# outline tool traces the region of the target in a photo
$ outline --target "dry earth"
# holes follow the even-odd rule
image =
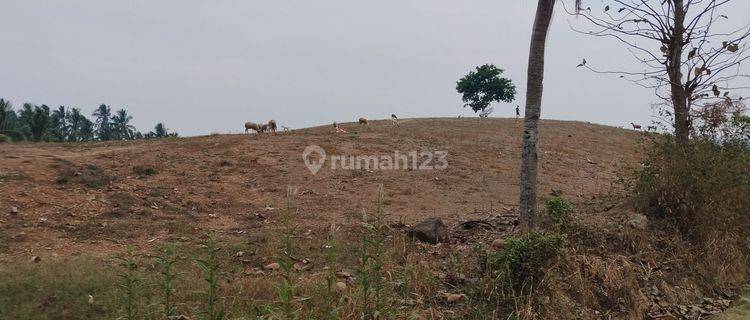
[[[380,183],[385,191],[385,215],[390,222],[414,223],[429,216],[439,216],[451,225],[467,220],[478,219],[482,213],[501,211],[514,215],[518,197],[521,121],[509,119],[406,119],[397,128],[388,121],[373,121],[369,125],[341,124],[349,132],[336,134],[333,127],[325,126],[269,135],[220,135],[145,141],[76,144],[0,144],[0,259],[14,259],[18,257],[108,254],[132,244],[147,248],[165,241],[190,239],[210,230],[242,238],[262,237],[277,219],[288,185],[297,188],[295,225],[312,236],[323,233],[332,222],[346,229],[359,223],[364,208],[371,210]],[[639,158],[638,132],[587,123],[545,120],[541,124],[540,196],[560,191],[578,207],[585,207],[622,188],[615,182],[623,175],[630,175]],[[313,176],[304,165],[301,152],[310,144],[320,145],[330,155],[392,155],[394,151],[446,151],[449,164],[447,170],[332,170],[328,166]]]

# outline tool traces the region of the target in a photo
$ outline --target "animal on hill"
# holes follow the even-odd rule
[[[283,131],[287,132],[290,131],[290,128],[286,126],[281,126],[283,130]]]
[[[366,125],[368,124],[368,120],[364,118],[359,118],[358,123],[362,125]]]
[[[641,130],[642,128],[643,127],[639,124],[636,124],[632,122],[629,124],[631,124],[634,130]]]
[[[656,131],[657,129],[657,127],[655,126],[648,126],[647,129],[647,131]]]
[[[391,120],[393,124],[397,126],[399,125],[397,116],[394,114],[391,115]]]
[[[262,131],[261,125],[251,122],[246,122],[245,125],[245,133],[248,133],[249,130],[253,130],[258,133],[261,133]]]
[[[258,132],[265,132],[269,130],[269,128],[268,124],[264,124],[260,125],[260,127],[261,130]]]
[[[335,132],[338,133],[346,133],[346,129],[345,131],[342,127],[341,129],[336,121],[335,123],[334,121],[333,126],[335,128]]]
[[[273,120],[269,120],[267,124],[268,128],[272,133],[276,133],[277,129],[277,125],[275,121],[275,120],[271,119]]]

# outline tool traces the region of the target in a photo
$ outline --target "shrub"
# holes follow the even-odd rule
[[[5,135],[1,134],[0,135],[0,143],[8,143],[13,142],[11,138]]]
[[[729,235],[735,231],[739,234],[747,233],[750,226],[750,172],[750,152],[743,144],[729,143],[719,144],[703,140],[695,140],[684,146],[677,145],[672,139],[667,138],[657,142],[648,156],[648,160],[638,174],[636,193],[640,209],[657,217],[665,219],[674,224],[689,239],[701,242],[709,240],[705,237],[717,229]]]
[[[142,177],[147,176],[153,175],[157,173],[156,169],[152,167],[141,165],[137,165],[133,167],[133,173]]]
[[[493,262],[493,269],[500,271],[501,275],[504,279],[503,284],[509,285],[517,292],[521,292],[530,288],[535,288],[544,275],[544,269],[550,266],[561,254],[564,242],[561,236],[557,234],[536,231],[532,231],[517,238],[510,238],[507,243],[504,249],[498,254]]]
[[[554,227],[559,231],[564,231],[568,229],[570,225],[571,214],[575,211],[570,203],[570,202],[560,197],[553,197],[547,201],[545,207],[545,211],[547,215],[551,221]]]

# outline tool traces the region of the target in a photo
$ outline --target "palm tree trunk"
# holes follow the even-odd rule
[[[542,98],[546,40],[554,9],[555,0],[539,0],[532,32],[527,74],[527,89],[523,138],[523,145],[521,171],[520,218],[523,229],[530,230],[535,227],[536,203],[536,191],[538,168],[538,128]]]

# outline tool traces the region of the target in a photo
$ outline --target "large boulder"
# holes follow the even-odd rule
[[[412,227],[407,233],[410,238],[429,243],[434,244],[448,240],[448,230],[445,224],[438,218],[430,218]]]

